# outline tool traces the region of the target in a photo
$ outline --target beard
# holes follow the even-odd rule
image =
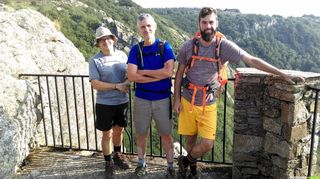
[[[202,31],[203,30],[200,30],[202,39],[206,41],[207,42],[209,42],[213,39],[216,32],[216,29],[215,31],[212,27],[211,29],[206,29]],[[205,32],[209,30],[210,30],[209,32]]]

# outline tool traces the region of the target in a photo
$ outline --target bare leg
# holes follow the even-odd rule
[[[116,125],[113,128],[113,145],[116,146],[122,146],[123,134],[124,128]]]
[[[197,135],[194,135],[190,136],[192,135],[187,135],[186,138],[186,149],[188,153],[190,153],[192,148],[196,145]]]
[[[112,139],[111,141],[113,133],[112,129],[108,131],[103,131],[103,133],[101,143],[102,151],[104,155],[110,155],[112,152]]]
[[[143,159],[145,160],[146,154],[146,149],[147,139],[148,133],[146,134],[136,134],[137,146],[138,154],[138,158]]]
[[[200,142],[192,147],[190,152],[189,153],[192,157],[196,159],[202,156],[206,153],[211,150],[214,144],[214,141],[211,139],[201,138]]]
[[[166,157],[168,164],[169,162],[172,163],[173,161],[173,155],[174,157],[173,148],[173,139],[171,135],[161,135],[161,138],[164,145],[164,148],[166,153]]]

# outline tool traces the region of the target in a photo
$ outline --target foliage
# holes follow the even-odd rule
[[[279,16],[267,16],[252,14],[242,14],[233,10],[226,10],[224,11],[218,10],[219,30],[227,36],[227,38],[233,41],[248,52],[263,59],[269,63],[283,69],[288,69],[305,71],[320,72],[320,17],[313,16],[291,17],[286,18]],[[173,21],[178,27],[182,28],[190,34],[194,34],[198,29],[198,15],[199,9],[191,8],[168,8],[161,9],[157,8],[152,10],[165,17]]]
[[[38,10],[53,21],[58,22],[64,35],[73,42],[78,49],[82,52],[87,60],[98,50],[92,46],[94,38],[94,30],[104,22],[105,15],[122,23],[131,30],[136,31],[136,17],[141,13],[149,13],[154,16],[158,24],[157,36],[170,42],[176,53],[183,42],[176,36],[183,34],[191,37],[198,29],[198,17],[199,9],[195,8],[162,8],[144,9],[134,3],[130,0],[114,1],[116,0],[82,0],[74,4],[67,1],[41,1],[29,0],[25,1],[18,0],[4,1],[4,3],[16,8],[24,8],[28,7]],[[252,14],[242,14],[238,11],[234,10],[226,10],[224,11],[218,10],[219,22],[219,31],[223,32],[228,38],[253,55],[257,56],[278,67],[284,69],[289,69],[305,71],[320,72],[320,17],[309,15],[305,15],[301,17],[290,17],[286,18],[279,16],[267,16]],[[176,34],[171,30],[176,29]]]

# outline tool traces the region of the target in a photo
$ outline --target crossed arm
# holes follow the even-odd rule
[[[104,91],[118,90],[123,93],[124,93],[128,92],[129,88],[129,82],[126,78],[126,80],[120,83],[110,83],[97,80],[91,80],[91,84],[93,88],[97,90]]]
[[[133,64],[128,64],[128,77],[129,81],[134,82],[142,83],[146,83],[158,81],[166,78],[170,78],[173,74],[174,61],[172,58],[165,63],[163,68],[155,70],[138,70],[137,65]]]

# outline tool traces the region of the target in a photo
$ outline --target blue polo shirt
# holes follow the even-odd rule
[[[171,46],[168,41],[164,43],[164,50],[163,59],[158,52],[158,46],[159,40],[157,37],[155,41],[152,45],[143,47],[143,62],[145,70],[155,70],[163,68],[166,62],[171,59],[176,60]],[[171,78],[167,78],[162,80],[154,82],[146,83],[136,83],[136,87],[135,96],[143,99],[150,100],[159,100],[167,98],[171,95]],[[138,43],[131,48],[128,58],[128,64],[133,64],[138,66],[138,61],[137,57],[138,57],[139,50]]]

